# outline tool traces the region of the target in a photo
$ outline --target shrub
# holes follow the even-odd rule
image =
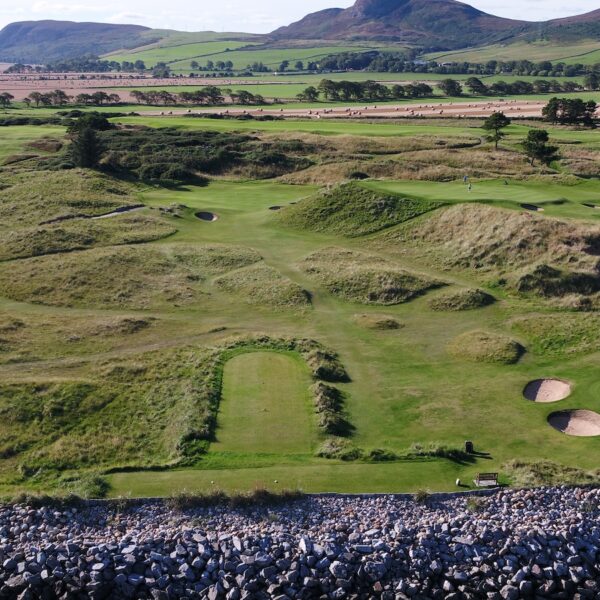
[[[337,438],[328,438],[321,446],[317,452],[317,456],[323,458],[335,460],[340,460],[349,462],[358,460],[363,457],[363,451],[359,448],[356,447],[348,440]]]
[[[431,494],[429,491],[422,489],[418,489],[413,496],[414,501],[418,504],[424,505],[428,504],[431,498]]]
[[[468,497],[466,505],[468,511],[474,513],[479,513],[485,511],[486,503],[484,499],[480,497]]]

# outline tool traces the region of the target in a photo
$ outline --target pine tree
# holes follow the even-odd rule
[[[72,162],[77,166],[84,168],[94,168],[98,165],[101,155],[101,147],[95,131],[91,128],[87,127],[80,130],[77,136],[73,141],[70,149]]]

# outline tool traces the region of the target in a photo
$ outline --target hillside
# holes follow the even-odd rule
[[[32,21],[13,23],[8,25],[0,31],[0,61],[35,63],[46,63],[54,60],[77,57],[89,54],[97,55],[126,47],[133,47],[152,42],[152,38],[148,39],[144,34],[153,30],[137,25],[118,25],[99,23],[79,23],[64,21],[49,21]]]
[[[275,31],[272,35],[275,39],[385,39],[423,46],[432,49],[456,49],[528,37],[534,38],[543,37],[560,40],[587,39],[600,36],[600,10],[583,15],[539,23],[507,19],[491,15],[455,0],[357,0],[355,5],[347,9],[330,9],[311,14],[298,22]]]

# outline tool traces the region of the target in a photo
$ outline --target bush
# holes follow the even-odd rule
[[[359,448],[355,447],[350,441],[338,438],[328,438],[321,446],[317,452],[317,456],[326,459],[347,461],[349,462],[358,460],[363,457],[363,451]]]
[[[480,513],[484,511],[486,506],[486,502],[483,498],[477,497],[468,497],[466,505],[468,511],[474,513]]]
[[[413,497],[414,501],[418,504],[425,505],[429,504],[431,498],[431,494],[429,491],[422,489],[416,491]]]
[[[306,360],[313,372],[315,378],[330,382],[348,382],[350,379],[345,369],[339,360],[337,355],[331,352],[326,351],[322,349],[315,349],[306,356]]]

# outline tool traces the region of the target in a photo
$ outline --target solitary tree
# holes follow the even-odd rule
[[[456,80],[452,79],[446,79],[439,82],[437,87],[442,90],[446,96],[452,97],[456,97],[461,96],[463,91],[461,83]]]
[[[600,89],[600,75],[595,72],[591,72],[585,77],[584,84],[587,90],[596,90]]]
[[[502,131],[502,130],[511,124],[511,120],[501,112],[495,112],[486,119],[483,125],[483,129],[490,132],[486,139],[489,141],[495,143],[495,148],[498,149],[499,142],[506,136]]]
[[[302,93],[297,96],[300,101],[307,102],[314,102],[318,100],[320,92],[317,88],[313,86],[308,86]]]
[[[295,63],[295,70],[299,71],[303,71],[304,69],[304,65],[303,61],[300,61],[300,60]]]
[[[14,96],[7,92],[5,92],[0,94],[0,106],[5,107],[7,107],[11,105],[11,101],[14,100]]]
[[[526,155],[529,157],[531,165],[534,166],[535,160],[539,160],[544,164],[548,164],[559,157],[558,152],[560,148],[548,144],[549,138],[549,133],[545,130],[534,129],[529,131],[526,139],[523,144]]]
[[[84,168],[95,168],[99,163],[101,155],[101,147],[98,139],[95,130],[90,127],[86,127],[80,131],[73,141],[70,148],[71,159],[76,166]]]
[[[469,90],[473,95],[486,95],[489,91],[487,86],[477,77],[471,77],[466,80],[465,84]]]

